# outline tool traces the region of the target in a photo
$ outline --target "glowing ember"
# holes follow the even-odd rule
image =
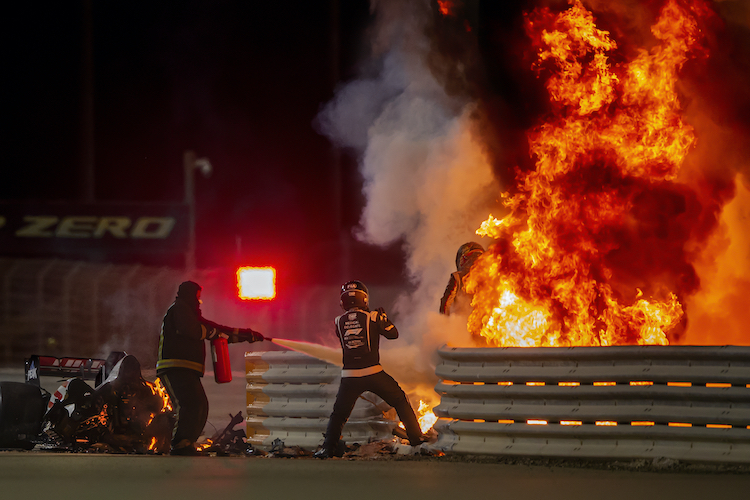
[[[442,15],[452,15],[452,12],[455,7],[454,2],[447,0],[437,0],[439,10]]]
[[[81,421],[80,428],[83,429],[92,429],[101,426],[107,426],[109,422],[108,405],[105,403],[99,413],[90,417],[82,422]],[[85,440],[79,440],[79,442],[87,441]]]
[[[559,15],[544,7],[526,15],[525,28],[537,55],[533,68],[541,75],[545,75],[552,108],[547,121],[527,133],[536,169],[518,172],[516,186],[502,197],[509,213],[500,220],[490,215],[476,233],[496,240],[477,262],[466,279],[467,291],[474,296],[467,329],[489,346],[571,346],[578,345],[669,344],[667,335],[681,320],[685,311],[667,280],[661,284],[656,276],[638,277],[644,285],[628,287],[624,272],[612,262],[627,250],[622,242],[638,242],[637,238],[627,236],[656,230],[647,208],[639,207],[643,195],[658,196],[655,186],[676,190],[673,186],[685,158],[696,142],[692,127],[683,122],[676,86],[679,71],[688,59],[701,54],[698,18],[707,10],[699,0],[690,2],[667,1],[651,31],[657,43],[649,50],[638,49],[628,61],[619,62],[627,51],[619,51],[609,32],[597,28],[593,14],[577,1]]]
[[[205,442],[198,444],[196,444],[196,449],[199,451],[203,451],[209,448],[214,444],[212,439],[208,438]]]
[[[238,296],[244,300],[270,300],[276,298],[276,270],[272,267],[242,267],[237,270],[237,278]]]

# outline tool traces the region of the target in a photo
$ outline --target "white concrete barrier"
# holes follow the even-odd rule
[[[270,449],[277,438],[287,446],[297,446],[313,450],[323,442],[324,434],[340,382],[340,367],[294,351],[270,351],[266,352],[249,352],[245,353],[247,389],[247,416],[246,420],[248,441],[255,446]],[[342,432],[342,439],[348,443],[365,443],[371,440],[390,439],[397,422],[383,414],[391,408],[382,399],[371,393],[364,393],[356,403],[353,411]]]

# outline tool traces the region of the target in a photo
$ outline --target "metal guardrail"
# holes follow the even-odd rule
[[[323,442],[324,434],[340,382],[340,367],[297,352],[289,351],[245,352],[247,389],[247,416],[246,420],[248,441],[253,445],[269,449],[278,438],[287,446],[299,446],[306,449],[314,449]],[[365,393],[357,402],[352,413],[343,430],[343,440],[349,443],[363,443],[373,440],[390,439],[397,422],[383,415],[391,407],[374,394]]]
[[[435,427],[439,435],[436,447],[446,452],[538,456],[601,458],[649,458],[664,457],[683,460],[750,463],[750,347],[647,346],[547,348],[443,348],[438,350],[441,361],[435,369],[440,380],[436,387],[442,403],[433,410],[439,419]]]

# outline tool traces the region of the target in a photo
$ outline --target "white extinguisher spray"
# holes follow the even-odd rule
[[[210,340],[212,357],[213,363],[215,380],[218,384],[231,382],[232,378],[231,368],[228,349],[228,342],[226,337],[220,335]]]

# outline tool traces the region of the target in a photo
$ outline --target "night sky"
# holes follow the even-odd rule
[[[355,158],[335,148],[315,130],[314,119],[321,107],[333,96],[336,85],[353,77],[367,46],[364,34],[371,19],[367,0],[299,2],[222,1],[167,1],[91,2],[93,63],[94,201],[182,202],[183,198],[183,152],[189,149],[210,160],[215,171],[209,179],[196,175],[198,266],[269,265],[284,267],[289,275],[300,281],[337,281],[340,234],[350,235],[363,203]],[[85,0],[59,2],[18,2],[4,7],[2,19],[4,91],[3,108],[3,180],[0,184],[0,200],[82,200],[85,196],[83,159],[85,150],[84,117]],[[400,252],[361,248],[357,255],[376,260],[373,280],[399,278]]]

